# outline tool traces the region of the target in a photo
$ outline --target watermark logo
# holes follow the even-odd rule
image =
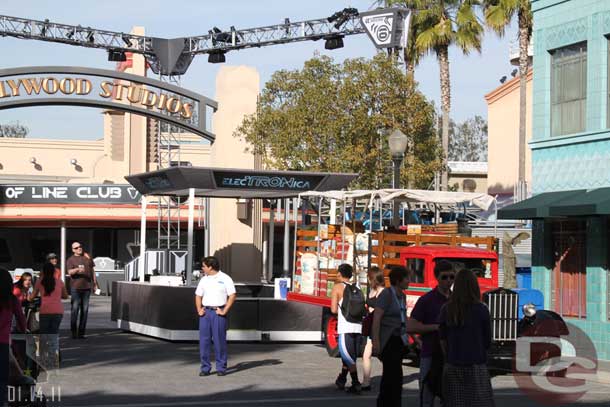
[[[515,351],[513,361],[513,371],[516,383],[523,393],[540,404],[547,405],[561,405],[574,402],[582,398],[591,387],[597,375],[598,360],[595,346],[589,337],[580,329],[574,325],[563,321],[549,319],[538,322],[535,326],[528,327],[516,341]]]

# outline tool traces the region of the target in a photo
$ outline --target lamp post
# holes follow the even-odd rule
[[[395,189],[400,189],[400,169],[408,143],[408,139],[406,135],[398,129],[395,129],[390,135],[388,139],[389,147],[392,155],[393,169],[393,183],[392,187]],[[399,227],[399,206],[394,203],[393,207],[392,226]]]

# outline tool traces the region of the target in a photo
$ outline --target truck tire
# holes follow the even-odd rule
[[[323,325],[324,333],[324,341],[327,352],[329,356],[334,357],[338,357],[339,355],[338,339],[337,328],[337,317],[329,313],[324,319],[324,327]]]

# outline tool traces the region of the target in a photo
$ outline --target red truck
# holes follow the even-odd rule
[[[498,256],[495,250],[495,238],[474,238],[444,235],[421,235],[393,234],[382,232],[372,233],[371,239],[378,243],[369,250],[371,262],[381,268],[388,264],[398,264],[406,266],[412,273],[410,288],[406,291],[409,314],[418,298],[436,286],[434,271],[435,262],[442,259],[451,262],[456,269],[465,268],[472,270],[477,275],[482,292],[498,288]],[[324,308],[323,331],[326,348],[330,356],[334,356],[338,353],[337,330],[337,318],[330,313],[331,300],[328,295],[336,277],[336,270],[322,269],[316,283],[317,290],[312,294],[300,293],[298,285],[293,285],[293,291],[288,293],[288,300],[317,305]],[[296,275],[301,271],[300,264],[297,259]],[[476,246],[485,246],[484,250]],[[361,285],[367,284],[361,280]],[[475,246],[470,248],[463,245]],[[303,236],[308,235],[303,231]]]

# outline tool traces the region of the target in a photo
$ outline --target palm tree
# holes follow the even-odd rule
[[[533,18],[530,0],[484,0],[486,24],[502,37],[505,33],[506,28],[516,14],[518,21],[519,57],[520,91],[519,135],[519,147],[518,200],[525,199],[525,155],[526,133],[526,96],[527,76],[529,61],[528,50],[531,38],[533,25]]]
[[[449,59],[449,47],[456,44],[466,56],[473,50],[481,51],[481,44],[484,28],[475,13],[475,7],[480,6],[481,0],[382,0],[377,3],[382,3],[387,6],[398,5],[408,8],[413,13],[407,47],[404,51],[404,58],[407,69],[407,73],[413,75],[416,66],[423,55],[433,52],[438,58],[440,69],[441,103],[442,118],[441,123],[441,142],[443,150],[443,171],[441,179],[442,189],[446,189],[448,184],[448,175],[446,170],[449,139],[449,128],[451,104],[451,89]]]
[[[417,11],[413,21],[418,27],[418,34],[415,40],[415,47],[420,54],[434,53],[438,59],[440,70],[441,102],[442,119],[441,124],[441,142],[443,150],[443,170],[441,180],[441,187],[446,190],[448,183],[448,174],[446,169],[448,150],[450,116],[451,104],[451,88],[449,54],[449,47],[456,44],[466,56],[473,50],[481,51],[481,43],[484,30],[483,26],[476,15],[475,8],[480,2],[476,0],[413,0],[414,7]]]

